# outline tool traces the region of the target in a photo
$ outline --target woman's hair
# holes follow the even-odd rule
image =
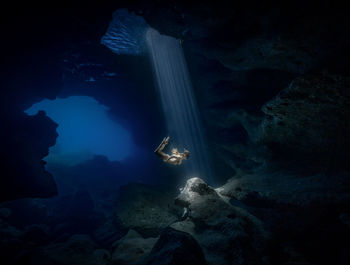
[[[177,148],[173,148],[172,151],[173,154],[178,154],[179,152]]]
[[[190,155],[190,151],[189,151],[185,149],[184,152],[185,159],[188,159]]]

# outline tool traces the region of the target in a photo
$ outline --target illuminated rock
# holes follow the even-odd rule
[[[181,209],[176,208],[173,204],[174,193],[155,187],[139,184],[130,184],[125,186],[121,187],[117,202],[116,213],[116,217],[122,226],[133,229],[140,233],[143,236],[155,236],[159,235],[161,231],[172,223],[178,220],[181,215]]]
[[[78,235],[73,235],[70,239],[65,242],[61,243],[51,244],[44,248],[44,254],[55,264],[69,264],[74,265],[83,264],[90,265],[105,264],[109,262],[110,256],[109,251],[102,249],[96,249],[96,245],[88,235],[80,234],[76,234]]]
[[[150,255],[147,258],[145,264],[150,265],[162,265],[181,264],[185,265],[189,264],[194,265],[203,265],[207,264],[206,262],[201,248],[194,238],[190,234],[175,230],[171,228],[166,228],[162,233],[159,239],[153,248]]]
[[[196,239],[203,250],[208,264],[242,264],[243,260],[245,264],[263,264],[261,260],[262,256],[262,244],[267,236],[263,228],[261,221],[241,208],[235,207],[231,205],[211,187],[199,178],[193,178],[188,180],[180,195],[176,198],[175,203],[189,208],[189,216],[186,220],[174,223],[170,226],[177,230],[189,233]]]
[[[113,244],[117,246],[112,256],[112,260],[118,264],[124,265],[129,265],[136,264],[150,253],[152,248],[156,242],[158,238],[144,238],[138,233],[134,230],[131,229],[123,238]]]

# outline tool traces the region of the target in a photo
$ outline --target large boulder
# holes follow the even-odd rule
[[[159,239],[153,248],[150,254],[145,261],[144,264],[151,265],[164,265],[181,264],[202,265],[206,265],[206,263],[203,252],[201,248],[197,242],[190,234],[183,232],[170,228],[166,228],[161,234]]]
[[[122,265],[130,265],[137,264],[150,253],[152,249],[158,238],[143,238],[140,234],[133,230],[129,230],[129,231],[123,238],[113,244],[117,246],[113,253],[112,258],[113,262]]]
[[[48,210],[43,200],[33,199],[21,199],[17,200],[3,203],[2,206],[7,207],[1,209],[7,209],[7,214],[5,219],[10,223],[15,226],[21,228],[32,225],[39,224],[43,224],[47,222],[48,218]]]
[[[267,235],[263,228],[261,221],[242,209],[231,205],[226,199],[220,195],[211,187],[199,178],[193,178],[188,180],[180,195],[176,199],[176,204],[186,207],[190,216],[183,221],[176,222],[170,226],[177,230],[189,233],[196,239],[203,250],[208,264],[263,264],[262,257],[263,248],[262,243],[266,239]]]
[[[80,264],[93,265],[97,265],[108,264],[110,260],[110,253],[106,250],[96,248],[96,245],[88,235],[79,234],[73,235],[70,239],[65,242],[61,243],[52,244],[42,249],[44,255],[55,264],[63,265],[66,264],[76,265]]]
[[[296,79],[276,97],[264,105],[262,109],[265,114],[261,127],[261,141],[269,147],[273,152],[273,159],[281,161],[284,165],[293,166],[298,166],[302,165],[304,169],[315,171],[341,170],[348,169],[350,164],[349,161],[348,151],[350,147],[350,141],[348,136],[350,133],[350,123],[348,118],[350,114],[350,79],[344,77],[324,73],[320,74],[311,74],[300,77]]]
[[[161,188],[149,186],[141,184],[130,184],[125,186],[121,187],[119,196],[117,202],[116,213],[116,217],[122,226],[135,230],[143,236],[158,236],[162,230],[172,223],[176,221],[181,215],[180,209],[174,206],[173,199],[175,195],[171,192],[162,190]]]
[[[345,203],[350,201],[350,192],[349,194],[350,181],[348,173],[328,175],[322,173],[308,176],[302,176],[296,173],[277,170],[274,173],[269,170],[262,170],[257,172],[244,174],[238,174],[229,180],[222,186],[216,189],[219,194],[230,199],[231,202],[242,203],[249,206],[261,208],[262,207],[269,207],[277,203],[299,205],[307,205],[314,202]]]
[[[113,215],[107,217],[106,221],[101,223],[93,232],[93,239],[101,246],[105,247],[109,247],[115,242],[119,240],[127,233],[128,229],[124,227],[121,227],[121,226],[115,219]]]

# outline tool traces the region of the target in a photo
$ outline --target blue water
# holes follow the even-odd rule
[[[45,99],[33,105],[25,111],[29,115],[35,115],[39,110],[43,110],[54,121],[58,124],[56,145],[50,148],[49,155],[44,159],[49,163],[60,163],[68,165],[75,165],[90,159],[95,155],[101,155],[105,156],[111,161],[121,161],[131,155],[135,148],[129,132],[117,123],[109,114],[108,107],[102,105],[92,97],[84,96],[73,96],[66,98],[59,98],[52,100]]]

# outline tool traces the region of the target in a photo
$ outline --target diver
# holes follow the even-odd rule
[[[180,165],[182,164],[182,160],[187,160],[189,157],[190,153],[189,151],[185,149],[183,153],[180,153],[177,148],[173,148],[172,150],[172,154],[170,155],[167,154],[162,151],[169,142],[170,137],[169,136],[163,139],[163,140],[156,150],[154,151],[164,162],[175,165]]]

